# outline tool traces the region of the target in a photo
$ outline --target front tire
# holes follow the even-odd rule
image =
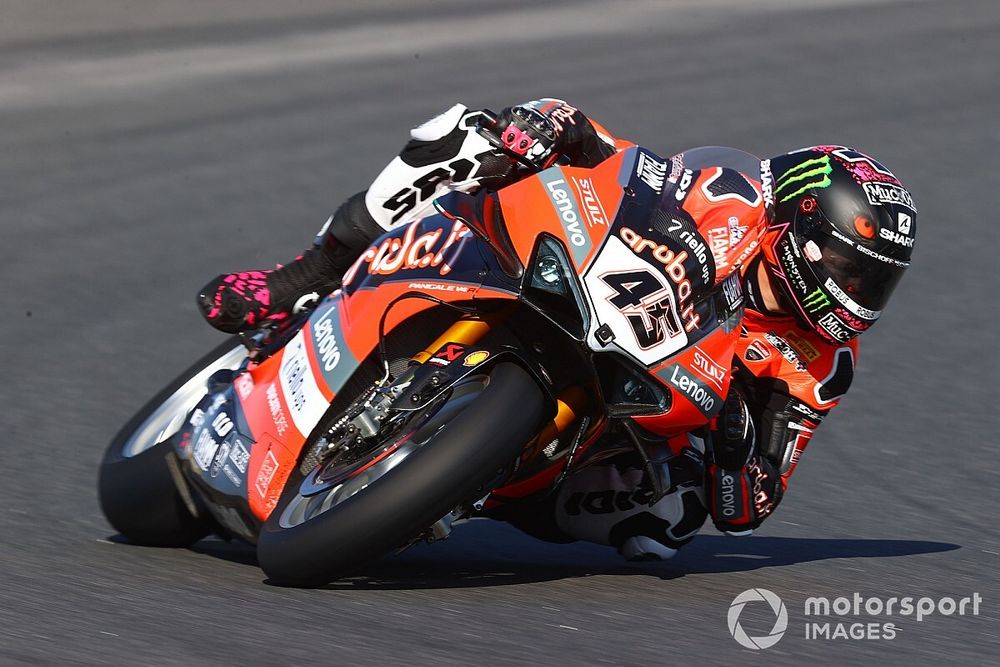
[[[402,544],[463,503],[475,499],[476,493],[485,494],[484,487],[496,478],[499,471],[512,462],[540,426],[544,408],[543,395],[537,384],[522,368],[510,363],[500,363],[490,371],[488,381],[478,395],[437,429],[426,442],[355,492],[297,523],[288,519],[295,507],[308,500],[301,494],[300,477],[290,480],[279,503],[266,521],[258,542],[258,561],[272,583],[293,586],[317,586],[331,581]]]
[[[245,349],[229,339],[196,362],[142,407],[113,439],[105,453],[99,472],[98,489],[102,511],[112,527],[136,545],[185,548],[211,532],[212,524],[207,518],[191,515],[171,475],[167,457],[173,454],[168,438],[179,430],[187,414],[206,393],[206,381],[211,374],[223,368],[236,368],[246,355]]]

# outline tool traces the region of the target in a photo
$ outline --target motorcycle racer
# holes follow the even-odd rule
[[[842,146],[815,146],[764,160],[752,174],[721,161],[713,165],[685,166],[685,153],[672,157],[665,178],[675,186],[663,206],[666,214],[691,226],[690,247],[710,251],[714,276],[734,257],[748,302],[733,368],[709,370],[734,377],[720,411],[700,430],[673,444],[663,474],[672,492],[651,506],[639,500],[650,492],[643,466],[631,453],[609,450],[567,478],[548,510],[530,516],[499,516],[541,537],[559,540],[583,539],[614,546],[629,559],[666,558],[694,536],[708,513],[718,529],[733,535],[748,535],[780,504],[789,478],[818,425],[850,387],[857,357],[856,336],[875,322],[911,258],[916,212],[910,195],[886,168],[866,155]],[[199,304],[206,319],[218,329],[232,333],[284,319],[318,301],[334,288],[365,248],[387,230],[417,220],[432,212],[433,198],[448,191],[495,190],[557,163],[590,168],[633,143],[612,137],[605,129],[565,102],[547,98],[509,107],[497,115],[456,105],[411,131],[411,140],[366,190],[348,199],[326,223],[315,244],[294,261],[275,270],[232,273],[216,277],[200,291]]]

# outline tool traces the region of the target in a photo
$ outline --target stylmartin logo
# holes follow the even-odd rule
[[[759,650],[768,648],[776,644],[782,637],[787,629],[788,621],[787,609],[779,596],[769,590],[761,588],[754,588],[742,592],[733,600],[729,608],[727,619],[730,633],[739,644],[748,649]],[[776,617],[773,627],[767,635],[750,637],[740,624],[740,617],[746,605],[751,602],[767,602]]]

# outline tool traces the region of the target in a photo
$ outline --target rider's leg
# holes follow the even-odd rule
[[[509,522],[530,535],[546,541],[562,543],[578,540],[613,546],[628,560],[668,559],[698,532],[707,515],[703,490],[704,468],[700,441],[683,436],[686,445],[673,447],[659,475],[667,494],[650,506],[653,492],[638,454],[629,446],[603,447],[564,481],[557,493],[542,501],[528,505],[499,506],[486,514],[492,518]]]
[[[702,482],[704,473],[700,454],[692,447],[668,458],[661,475],[667,493],[650,506],[654,494],[639,457],[635,452],[629,452],[583,467],[567,478],[560,490],[555,507],[555,524],[565,533],[582,540],[614,546],[628,560],[666,559],[672,556],[697,533],[707,516]]]

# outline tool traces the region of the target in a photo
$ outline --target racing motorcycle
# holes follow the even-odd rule
[[[117,433],[106,453],[99,475],[100,502],[110,524],[135,544],[183,547],[211,533],[256,544],[259,564],[273,584],[320,586],[398,548],[447,537],[456,521],[499,512],[551,493],[586,460],[604,435],[618,434],[641,454],[650,486],[649,504],[679,489],[656,450],[661,443],[683,441],[721,408],[742,317],[743,298],[736,254],[748,246],[732,247],[728,273],[723,275],[692,223],[675,209],[697,163],[734,163],[748,178],[759,179],[756,157],[734,151],[701,148],[682,155],[686,169],[635,146],[590,169],[555,166],[496,192],[449,193],[433,201],[437,213],[385,234],[363,253],[343,278],[342,287],[305,312],[276,327],[225,341],[153,398]]]

